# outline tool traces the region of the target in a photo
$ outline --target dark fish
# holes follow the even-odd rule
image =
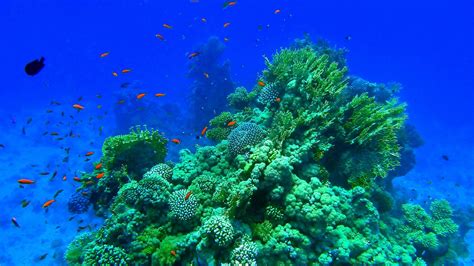
[[[82,100],[83,100],[83,96],[80,96],[77,100],[78,102]]]
[[[40,261],[45,259],[47,257],[48,253],[46,253],[38,257],[38,261],[39,259]]]
[[[57,169],[52,175],[50,179],[50,181],[54,179],[57,175]]]
[[[121,84],[120,87],[123,88],[128,88],[130,84],[129,82],[125,82]]]
[[[48,175],[51,173],[49,172],[40,172],[40,175]]]
[[[57,106],[61,105],[61,103],[56,101],[51,101],[50,105],[56,105]]]
[[[50,109],[49,109],[45,112],[48,113],[52,113],[54,111]]]
[[[40,166],[37,164],[31,164],[30,166],[33,168]]]
[[[25,199],[21,201],[22,206],[23,208],[27,207],[30,203],[31,201]]]
[[[69,160],[69,156],[65,156],[67,157],[64,157],[62,161],[63,163],[67,163]]]
[[[44,62],[45,58],[43,57],[42,56],[39,60],[37,59],[28,63],[25,67],[25,71],[27,75],[33,76],[37,74],[42,70],[45,65]]]
[[[351,35],[347,35],[345,38],[345,40],[349,41],[353,38],[352,37]]]
[[[60,189],[54,194],[53,199],[54,199],[61,193],[65,190],[62,189]]]
[[[449,159],[450,158],[446,155],[442,155],[442,159],[446,160],[447,162]]]
[[[62,111],[61,114],[62,117],[64,117],[64,111]]]
[[[26,135],[26,130],[24,126],[22,129],[22,134],[25,135]]]
[[[30,118],[32,117],[28,118],[27,123],[28,124],[30,124],[32,122],[32,118]]]
[[[67,220],[69,221],[73,220],[75,217],[76,216],[72,216]]]
[[[45,131],[42,135],[44,136],[48,134],[47,130],[46,133]]]
[[[14,225],[19,228],[20,226],[15,217],[11,217],[13,218],[11,220]]]
[[[4,144],[0,144],[0,148],[5,148],[5,145]]]

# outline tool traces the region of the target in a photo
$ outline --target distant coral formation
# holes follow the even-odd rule
[[[128,263],[135,265],[394,265],[412,265],[441,264],[458,251],[462,244],[451,206],[444,200],[432,201],[429,212],[414,203],[401,204],[392,197],[390,186],[390,173],[400,167],[401,151],[417,145],[409,144],[413,132],[406,124],[406,105],[397,101],[392,91],[348,76],[343,53],[300,40],[292,49],[282,49],[271,58],[265,58],[266,68],[257,79],[262,82],[249,91],[239,88],[227,98],[233,112],[217,111],[209,126],[208,136],[216,142],[215,146],[198,147],[195,153],[185,149],[181,150],[179,162],[174,165],[163,163],[166,141],[157,133],[147,129],[108,139],[104,144],[105,177],[90,184],[96,209],[109,214],[103,226],[95,232],[79,235],[70,245],[65,257],[71,265],[120,265]],[[193,75],[201,75],[215,52],[208,51],[217,44],[213,41],[203,51],[204,56],[191,67]],[[210,86],[205,76],[196,85],[196,107],[202,100],[202,88]],[[218,79],[228,75],[219,67],[209,76]],[[206,109],[204,118],[213,113]],[[280,101],[271,101],[277,95]]]

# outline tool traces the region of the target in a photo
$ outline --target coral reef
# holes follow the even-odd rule
[[[217,145],[197,148],[195,154],[186,149],[180,150],[180,161],[173,166],[160,164],[156,154],[151,155],[150,164],[135,166],[136,157],[119,155],[122,149],[108,149],[107,173],[117,173],[118,181],[91,184],[92,190],[109,185],[110,202],[102,200],[95,203],[112,212],[105,223],[92,237],[91,245],[86,245],[80,254],[75,254],[74,260],[93,264],[101,260],[92,254],[97,251],[106,253],[105,259],[119,263],[132,261],[139,265],[175,265],[179,264],[218,265],[369,265],[380,264],[423,265],[434,262],[439,263],[458,251],[458,227],[453,220],[453,211],[446,201],[433,201],[429,214],[420,206],[412,204],[399,205],[382,181],[400,164],[400,143],[410,143],[400,139],[405,126],[405,105],[391,96],[381,103],[364,87],[356,93],[348,92],[351,82],[340,53],[315,47],[306,43],[291,49],[284,49],[275,54],[272,59],[265,58],[266,68],[258,79],[260,83],[249,92],[239,89],[228,97],[234,112],[223,112],[211,120],[210,134]],[[163,158],[162,141],[158,141],[159,159]],[[280,101],[270,102],[275,95]],[[110,140],[103,145],[110,148]]]
[[[82,213],[87,212],[88,209],[90,204],[90,199],[86,196],[88,192],[86,191],[88,190],[82,190],[84,191],[79,191],[73,194],[70,198],[68,202],[68,208],[69,212],[77,214],[81,214]]]

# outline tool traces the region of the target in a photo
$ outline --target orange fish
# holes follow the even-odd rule
[[[42,208],[46,208],[50,206],[51,204],[55,202],[55,200],[53,199],[51,200],[49,200],[44,203],[42,207]]]
[[[201,132],[201,136],[204,136],[205,135],[208,128],[207,126],[203,128]]]
[[[68,180],[67,179],[67,176],[65,174],[62,179],[64,181]]]
[[[80,178],[76,176],[76,177],[73,178],[74,181],[81,182]]]
[[[170,25],[165,23],[162,25],[164,28],[170,29],[174,28]]]
[[[137,95],[136,98],[138,99],[142,99],[146,94],[145,93],[141,93]]]
[[[89,152],[88,152],[84,155],[86,156],[90,156],[94,154],[95,153],[91,151]]]
[[[105,173],[102,172],[102,173],[97,174],[96,177],[98,179],[102,179],[100,178],[104,177]]]
[[[231,23],[229,22],[225,22],[227,23],[224,23],[223,27],[226,28],[229,26],[230,26]]]
[[[101,58],[105,57],[109,55],[109,52],[103,52],[105,53],[101,53],[100,56]]]
[[[203,75],[207,78],[209,78],[209,74],[206,72],[204,72]]]
[[[258,84],[259,86],[264,87],[266,85],[265,82],[264,82],[260,80],[259,79]]]
[[[102,163],[98,163],[97,166],[96,164],[94,168],[97,170],[101,168],[102,167]]]
[[[278,14],[282,11],[280,9],[276,9],[274,12],[274,14]]]
[[[84,108],[85,107],[79,104],[74,104],[73,107],[74,108],[78,110],[83,110]]]
[[[176,144],[180,144],[182,142],[178,139],[175,138],[170,141]]]
[[[234,121],[231,121],[227,123],[227,127],[228,126],[231,127],[229,126],[234,126],[236,123],[235,119]]]
[[[188,59],[191,59],[199,55],[201,53],[199,52],[193,52],[188,55]]]
[[[116,77],[118,76],[118,73],[116,72],[112,72],[112,75]]]
[[[175,250],[171,250],[170,253],[172,256],[176,256],[177,255]]]
[[[158,97],[162,97],[166,95],[167,94],[161,93],[156,93],[155,96]]]
[[[187,194],[185,196],[185,200],[188,200],[192,193],[190,190],[188,193],[187,191]]]
[[[26,179],[19,179],[18,182],[20,184],[32,184],[36,182],[34,180]]]
[[[128,73],[132,71],[131,69],[125,69],[121,70],[121,73]]]
[[[235,6],[237,3],[237,1],[226,1],[223,5],[223,7],[224,9],[230,6]]]
[[[165,40],[164,36],[158,33],[154,36],[157,38],[161,40],[162,41],[163,41]]]
[[[278,97],[274,100],[278,103],[281,102],[281,98]]]

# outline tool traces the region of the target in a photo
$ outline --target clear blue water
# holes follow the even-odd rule
[[[395,180],[396,189],[418,189],[418,202],[431,198],[447,198],[454,207],[464,211],[473,208],[474,152],[474,2],[466,0],[452,2],[438,1],[257,1],[240,1],[234,6],[223,9],[221,1],[126,1],[122,0],[90,1],[4,0],[0,9],[1,40],[0,141],[5,147],[0,149],[0,169],[2,209],[0,213],[0,265],[60,265],[65,247],[73,238],[79,225],[100,225],[101,221],[91,211],[68,221],[67,201],[77,185],[71,180],[77,174],[91,169],[90,162],[84,162],[84,153],[94,151],[97,160],[102,142],[108,136],[123,132],[114,119],[121,83],[130,82],[133,93],[166,93],[166,97],[156,99],[166,137],[180,137],[182,146],[170,146],[170,158],[175,160],[178,149],[195,145],[196,126],[190,120],[195,116],[186,108],[191,100],[192,81],[187,75],[189,61],[187,54],[195,50],[210,37],[228,38],[222,58],[228,60],[232,79],[236,86],[252,87],[264,66],[262,55],[270,56],[281,47],[286,47],[306,33],[315,38],[325,38],[332,46],[348,48],[347,62],[351,73],[375,82],[400,82],[403,86],[399,98],[408,103],[409,122],[416,126],[426,144],[416,151],[417,164],[411,172]],[[41,56],[45,57],[45,68],[32,78],[24,73],[25,64]],[[64,189],[47,213],[40,206],[59,189]],[[43,132],[66,134],[72,130],[77,137],[59,141]],[[20,177],[39,180],[33,187],[19,188],[17,181]],[[86,109],[79,113],[71,108],[80,96]],[[59,175],[52,181],[38,173],[56,170]],[[111,72],[130,67],[132,72],[114,77]],[[466,265],[472,265],[474,247],[470,247],[470,257],[462,259]],[[70,147],[69,162],[63,163],[65,147]],[[467,234],[467,242],[474,243],[474,231]],[[12,226],[11,217],[16,217],[21,227]],[[25,199],[32,202],[24,209],[20,202]],[[161,33],[167,40],[161,41],[154,36]],[[163,22],[172,25],[172,29],[162,28]],[[99,58],[102,52],[110,52],[109,57]],[[177,109],[165,105],[171,103],[181,106]],[[47,253],[47,258],[38,262],[38,257]],[[59,101],[61,106],[50,105],[51,101]],[[441,155],[448,155],[450,161],[442,160]],[[222,27],[226,21],[232,23],[226,28]],[[280,14],[274,14],[275,9],[281,9]]]

